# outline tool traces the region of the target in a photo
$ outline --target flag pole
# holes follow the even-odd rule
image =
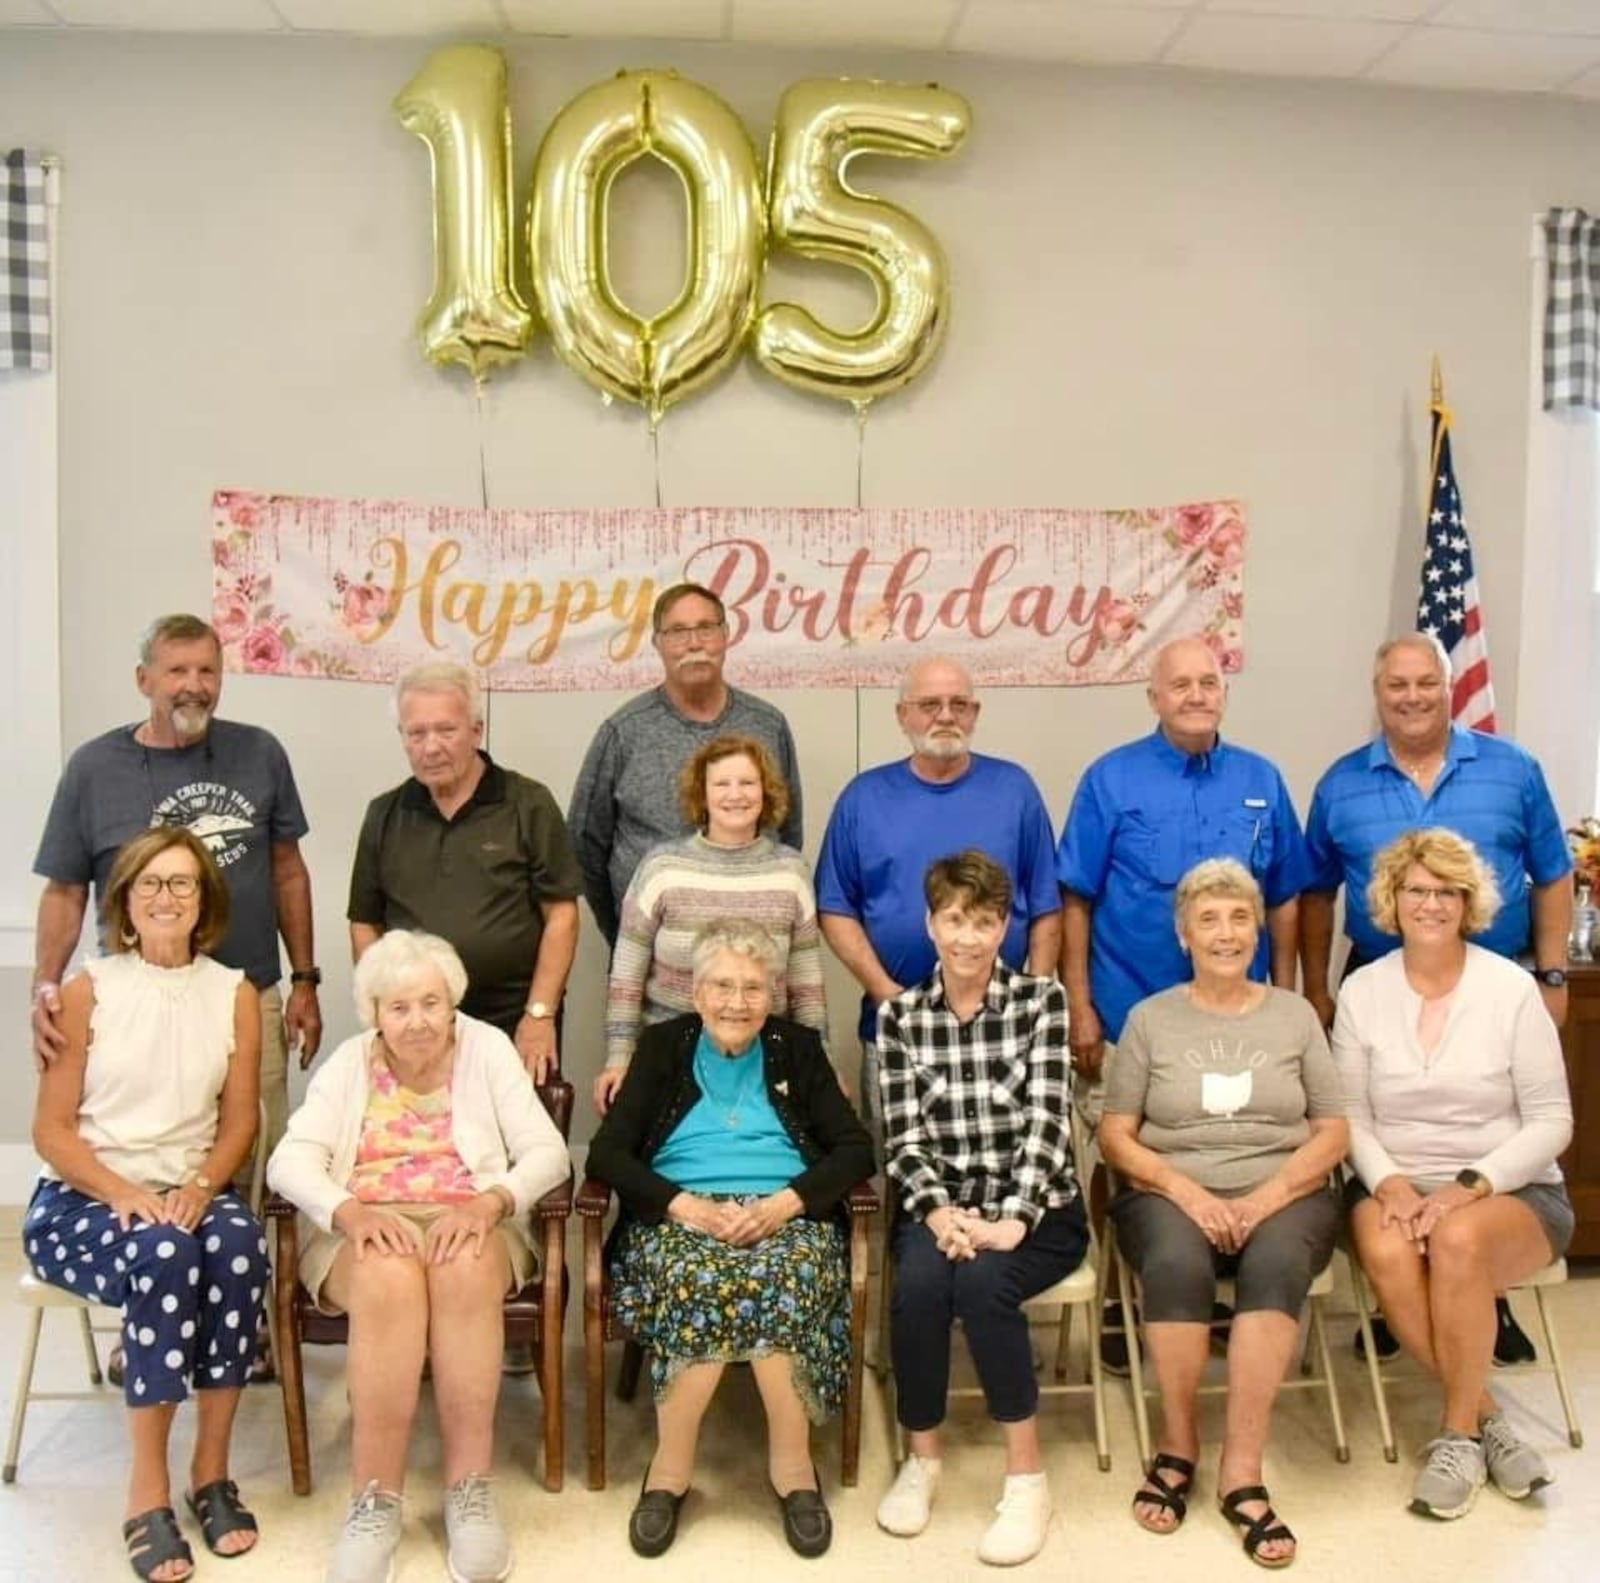
[[[1451,414],[1444,402],[1441,364],[1437,353],[1432,356],[1431,375],[1431,413],[1434,420],[1431,424],[1430,466],[1423,505],[1423,517],[1426,524],[1431,509],[1435,484],[1439,472],[1442,441],[1451,421]]]

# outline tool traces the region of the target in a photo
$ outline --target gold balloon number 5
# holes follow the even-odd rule
[[[641,404],[654,424],[668,407],[724,372],[748,337],[761,365],[793,387],[862,404],[903,386],[927,366],[947,328],[949,289],[945,258],[932,232],[905,210],[848,186],[845,167],[861,153],[939,158],[959,148],[971,121],[961,96],[935,86],[818,80],[795,83],[780,100],[764,194],[755,150],[735,112],[712,91],[669,72],[639,71],[593,85],[561,109],[542,142],[533,175],[527,234],[535,295],[558,356],[599,390]],[[431,150],[434,184],[435,284],[418,326],[425,355],[437,363],[463,363],[477,379],[525,350],[532,322],[512,279],[509,232],[511,152],[504,55],[488,45],[459,45],[437,50],[394,102],[402,123]],[[662,159],[682,181],[688,213],[688,270],[678,299],[650,320],[632,313],[612,289],[607,262],[610,189],[623,168],[644,155]],[[832,332],[795,304],[771,304],[757,315],[757,297],[768,242],[864,271],[876,286],[878,311],[858,333]]]

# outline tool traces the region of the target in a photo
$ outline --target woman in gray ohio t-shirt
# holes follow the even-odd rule
[[[1248,978],[1265,912],[1261,892],[1246,868],[1229,858],[1197,864],[1179,883],[1175,900],[1177,932],[1193,965],[1193,981],[1150,997],[1133,1009],[1111,1063],[1099,1139],[1106,1162],[1122,1179],[1111,1209],[1122,1254],[1141,1277],[1145,1337],[1162,1391],[1163,1427],[1150,1474],[1134,1498],[1134,1519],[1151,1532],[1170,1533],[1183,1522],[1199,1449],[1196,1392],[1209,1349],[1209,1327],[1218,1273],[1236,1277],[1236,1300],[1228,1354],[1229,1407],[1217,1483],[1225,1515],[1240,1529],[1246,1554],[1264,1566],[1285,1566],[1295,1554],[1295,1537],[1273,1512],[1261,1477],[1271,1407],[1296,1343],[1299,1315],[1312,1280],[1331,1257],[1340,1212],[1327,1181],[1350,1141],[1342,1091],[1320,1023],[1309,1001]]]

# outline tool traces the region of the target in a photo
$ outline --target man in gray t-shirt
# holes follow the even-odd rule
[[[308,1065],[320,1044],[321,1022],[314,961],[310,881],[298,844],[308,827],[286,753],[274,736],[258,727],[213,718],[221,690],[220,646],[213,628],[193,615],[174,615],[156,621],[145,635],[135,681],[149,703],[149,718],[96,737],[74,751],[58,784],[33,869],[46,880],[37,914],[33,1006],[34,1049],[41,1066],[54,1058],[65,1041],[57,1022],[59,981],[80,937],[91,885],[99,902],[117,852],[130,837],[155,824],[182,824],[204,841],[228,885],[231,917],[228,935],[210,955],[243,971],[262,994],[262,1095],[268,1111],[268,1149],[281,1134],[287,1110],[286,1061],[288,1042],[299,1042],[302,1066]],[[280,933],[291,963],[292,991],[286,1006],[279,1000]]]
[[[586,755],[572,797],[567,824],[584,875],[586,896],[609,946],[615,944],[623,896],[642,857],[654,845],[689,833],[678,800],[678,779],[685,763],[703,743],[723,734],[743,734],[760,740],[771,752],[790,792],[790,815],[778,835],[783,842],[799,850],[803,842],[801,789],[796,748],[787,720],[777,708],[724,682],[723,673],[728,637],[724,605],[714,591],[690,582],[670,586],[657,599],[652,614],[653,641],[665,667],[662,684],[628,703],[603,722]]]

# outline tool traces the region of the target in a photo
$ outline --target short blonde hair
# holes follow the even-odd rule
[[[1193,901],[1208,895],[1250,901],[1258,930],[1265,924],[1265,902],[1259,884],[1243,864],[1232,858],[1208,858],[1190,868],[1180,879],[1174,898],[1174,917],[1178,935],[1182,937],[1186,910]]]
[[[1441,882],[1458,890],[1464,898],[1459,930],[1463,936],[1481,933],[1490,926],[1502,902],[1494,875],[1473,844],[1452,830],[1433,827],[1410,830],[1379,852],[1367,890],[1368,910],[1374,924],[1385,933],[1399,935],[1398,894],[1412,865],[1420,865]]]
[[[708,773],[715,765],[731,757],[742,756],[749,758],[756,769],[762,786],[762,807],[758,828],[778,830],[788,818],[790,795],[787,783],[767,747],[753,737],[726,733],[703,744],[683,767],[678,786],[680,806],[690,824],[700,831],[707,829],[709,818],[706,784]]]
[[[468,977],[458,953],[446,939],[425,932],[397,929],[386,932],[363,953],[354,970],[353,993],[358,1016],[364,1028],[376,1026],[377,1003],[430,972],[437,972],[443,980],[453,1007],[458,1007],[467,989]]]

